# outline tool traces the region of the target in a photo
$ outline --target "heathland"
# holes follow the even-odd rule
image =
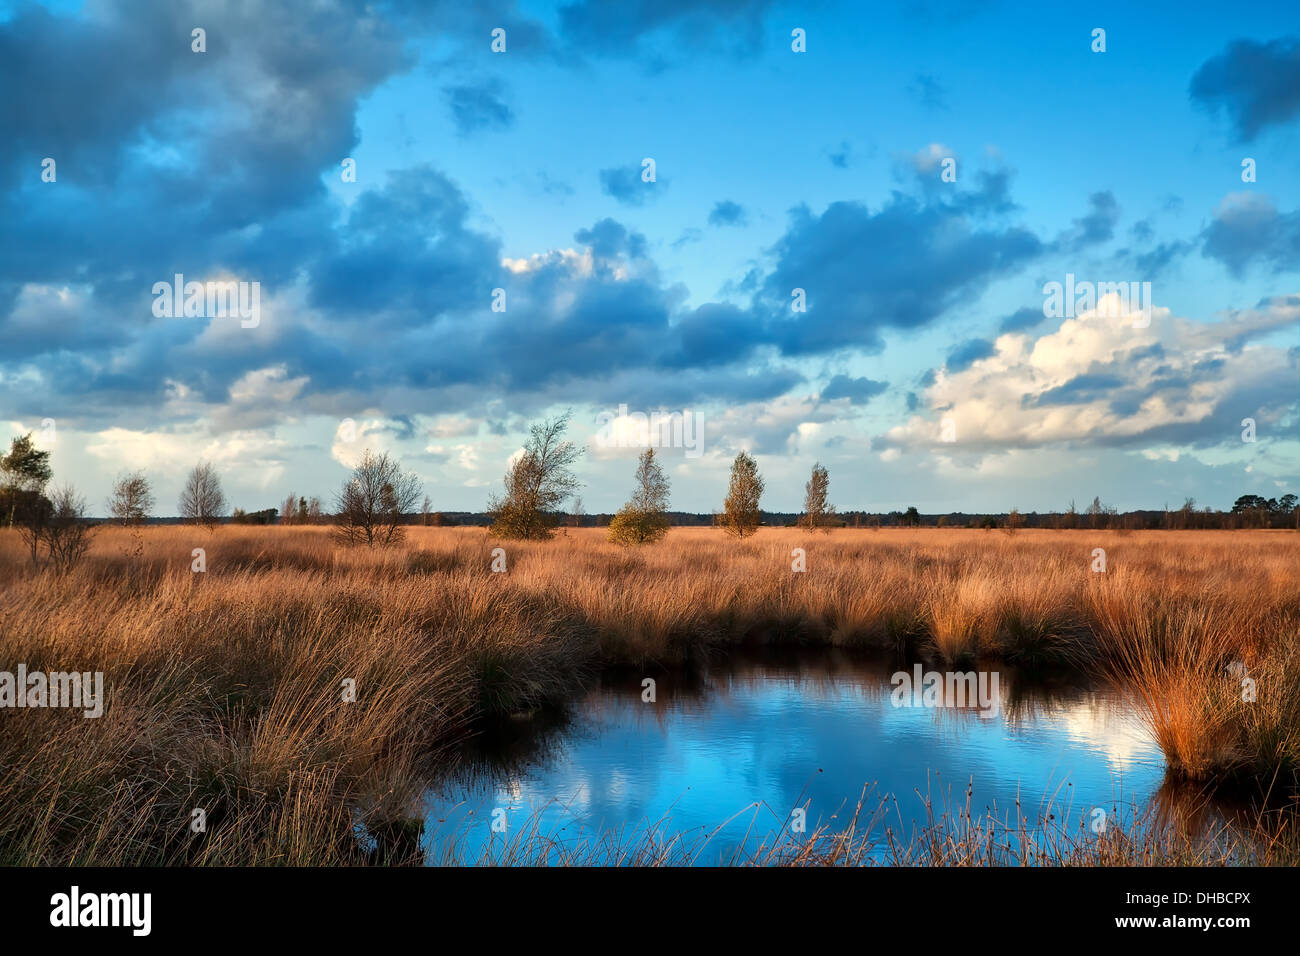
[[[1300,535],[1287,531],[836,530],[827,534],[772,527],[739,541],[715,529],[675,528],[653,547],[626,548],[607,542],[604,529],[568,529],[546,542],[491,539],[485,529],[412,527],[398,548],[340,547],[326,526],[99,528],[84,559],[66,575],[34,570],[17,531],[0,530],[0,669],[104,672],[107,701],[101,718],[57,708],[0,711],[0,864],[310,864],[408,862],[418,826],[418,797],[483,719],[564,706],[603,668],[686,668],[743,644],[827,645],[959,666],[1000,659],[1018,667],[1102,672],[1130,694],[1175,777],[1256,795],[1261,805],[1294,799],[1300,770]],[[1232,854],[1194,841],[1125,843],[1074,842],[1060,857],[1073,862],[1223,862]],[[976,839],[946,831],[894,855],[899,862],[988,862]],[[832,837],[762,862],[855,862],[853,838]],[[1295,862],[1295,833],[1272,827],[1251,860]],[[806,572],[791,568],[795,548],[805,549]]]

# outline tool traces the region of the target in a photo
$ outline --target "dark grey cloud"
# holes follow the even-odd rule
[[[1300,37],[1288,36],[1263,43],[1243,38],[1230,43],[1223,52],[1203,63],[1192,77],[1189,90],[1191,98],[1208,110],[1225,112],[1239,141],[1250,142],[1269,126],[1285,124],[1300,115]]]
[[[854,405],[861,405],[888,389],[889,383],[870,379],[865,377],[851,377],[841,374],[832,377],[820,394],[821,399],[829,401],[846,398]]]
[[[456,128],[461,135],[468,135],[482,130],[505,128],[513,124],[515,117],[513,112],[504,100],[504,85],[500,80],[494,78],[472,83],[453,84],[443,88]]]

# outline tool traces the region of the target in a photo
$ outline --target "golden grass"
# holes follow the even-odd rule
[[[1105,667],[1131,690],[1174,772],[1202,780],[1246,779],[1276,790],[1294,786],[1300,753],[1300,536],[1286,532],[1020,532],[1013,536],[966,530],[837,531],[829,536],[769,528],[740,543],[713,529],[673,529],[661,544],[632,551],[606,542],[603,529],[571,530],[549,542],[503,543],[474,528],[412,528],[405,546],[387,551],[337,548],[324,527],[199,529],[170,526],[144,529],[141,557],[123,529],[101,528],[83,565],[63,580],[30,571],[16,533],[0,530],[0,669],[105,671],[109,706],[97,721],[58,709],[0,713],[0,863],[338,863],[376,861],[353,838],[358,825],[414,852],[405,831],[421,790],[478,716],[536,709],[574,696],[603,665],[685,664],[742,643],[817,643],[926,656],[956,665],[991,656],[1030,666]],[[1227,666],[1237,660],[1258,684],[1258,701],[1246,704]],[[493,547],[506,548],[508,573],[490,572]],[[1106,548],[1108,573],[1090,572],[1094,547]],[[207,833],[190,832],[191,810],[207,811]],[[790,570],[794,547],[807,549],[807,573]],[[207,572],[191,572],[193,548],[206,549]],[[342,701],[343,680],[356,681],[357,702]]]

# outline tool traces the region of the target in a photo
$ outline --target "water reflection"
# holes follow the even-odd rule
[[[1098,806],[1114,821],[1133,820],[1158,799],[1167,818],[1194,827],[1211,808],[1166,781],[1163,756],[1121,695],[1111,687],[1072,680],[1034,681],[1005,666],[989,664],[999,672],[996,716],[982,716],[978,706],[894,707],[890,676],[909,666],[832,651],[794,651],[733,656],[705,671],[656,673],[655,701],[644,701],[643,672],[609,673],[571,710],[489,728],[467,749],[461,764],[427,793],[425,844],[428,860],[479,859],[485,850],[518,839],[521,829],[565,843],[612,832],[626,838],[651,828],[686,839],[712,833],[700,863],[724,861],[745,848],[770,842],[790,824],[792,808],[804,807],[806,830],[843,826],[867,786],[875,798],[891,797],[890,811],[903,832],[926,815],[926,805],[952,810],[971,799],[971,811],[1004,820],[1022,815],[1077,826]]]

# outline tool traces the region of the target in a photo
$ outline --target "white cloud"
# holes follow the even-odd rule
[[[1134,328],[1130,316],[1119,316],[1117,305],[1102,299],[1097,309],[1063,321],[1057,330],[1035,339],[1023,333],[1001,335],[995,342],[995,353],[955,373],[941,368],[923,394],[932,416],[917,416],[885,433],[880,446],[984,451],[1065,443],[1111,443],[1157,435],[1163,427],[1204,423],[1223,408],[1226,398],[1269,384],[1277,385],[1294,374],[1284,348],[1250,342],[1298,321],[1300,307],[1280,303],[1265,309],[1239,312],[1218,323],[1197,323],[1172,316],[1167,308],[1155,308],[1149,328]],[[940,418],[953,419],[956,443],[943,444],[940,434]],[[1259,414],[1280,415],[1279,409],[1262,409]]]
[[[396,454],[399,428],[382,419],[353,420],[349,418],[340,422],[336,428],[331,450],[332,459],[348,468],[356,468],[367,450],[377,454],[386,452]]]

